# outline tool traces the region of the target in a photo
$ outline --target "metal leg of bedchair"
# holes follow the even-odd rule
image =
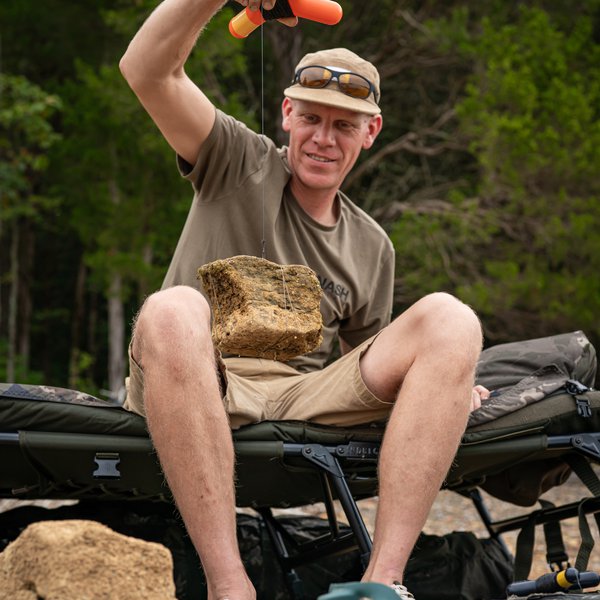
[[[302,582],[295,569],[291,567],[289,563],[290,555],[280,530],[270,508],[262,508],[257,510],[261,516],[266,527],[270,538],[274,546],[275,551],[286,580],[287,585],[293,600],[304,600],[304,592]]]
[[[264,522],[273,545],[280,565],[285,574],[288,586],[295,600],[301,600],[303,596],[302,583],[293,567],[312,562],[326,556],[346,552],[358,547],[363,570],[368,564],[372,546],[372,541],[356,503],[345,479],[343,470],[333,454],[337,448],[327,448],[319,444],[306,444],[284,443],[284,458],[303,457],[316,469],[323,484],[323,500],[327,510],[330,534],[311,543],[297,544],[287,533],[277,521],[269,508],[261,508],[257,509]],[[332,502],[333,497],[331,487],[339,499],[352,532],[340,533]],[[288,543],[292,546],[292,554],[288,549]]]
[[[339,526],[334,505],[334,500],[330,484],[326,474],[322,471],[319,472],[323,493],[323,498],[326,510],[329,526],[333,537],[339,537],[340,533]]]
[[[275,517],[270,508],[258,508],[257,511],[261,516],[266,528],[277,558],[285,577],[286,583],[291,595],[294,600],[303,600],[305,596],[303,582],[293,567],[307,564],[332,555],[346,552],[357,548],[356,538],[353,533],[341,533],[335,512],[330,484],[327,474],[320,468],[318,472],[322,484],[323,498],[328,518],[329,534],[316,539],[311,542],[298,543],[282,526]]]
[[[514,558],[504,540],[498,531],[495,530],[493,526],[493,520],[479,490],[470,490],[469,495],[479,515],[483,522],[490,537],[498,541],[504,553],[509,560],[513,560]]]
[[[362,565],[365,569],[368,564],[372,548],[372,540],[349,488],[338,460],[327,448],[319,444],[307,444],[302,447],[301,454],[310,462],[316,465],[325,472],[328,480],[335,490],[349,524],[355,536],[359,548]]]
[[[372,541],[356,503],[352,496],[345,479],[329,475],[328,478],[336,490],[338,497],[350,526],[356,538],[360,553],[361,562],[364,569],[368,566],[372,548]]]

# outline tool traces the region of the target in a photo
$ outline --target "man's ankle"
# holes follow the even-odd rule
[[[251,582],[245,573],[241,576],[224,578],[222,581],[217,582],[213,585],[208,584],[208,600],[256,600],[256,592]]]

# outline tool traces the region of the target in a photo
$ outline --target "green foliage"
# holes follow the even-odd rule
[[[479,311],[489,341],[513,340],[583,327],[600,344],[600,237],[597,231],[600,215],[598,165],[600,161],[600,60],[597,28],[600,0],[584,0],[576,6],[556,0],[518,2],[455,0],[433,2],[380,0],[376,9],[362,0],[344,0],[344,20],[334,28],[304,20],[294,31],[273,22],[264,28],[264,48],[258,31],[242,42],[227,34],[227,22],[241,7],[233,2],[211,21],[186,65],[186,71],[218,107],[260,130],[263,103],[266,134],[279,135],[281,93],[302,53],[324,47],[347,46],[377,63],[381,73],[384,128],[373,149],[362,156],[344,188],[355,201],[374,214],[390,232],[398,253],[397,312],[430,291],[445,290],[456,294]],[[146,294],[160,286],[191,201],[191,187],[178,176],[172,152],[119,73],[117,63],[132,36],[157,4],[157,0],[90,0],[86,2],[24,0],[0,4],[3,68],[14,75],[0,75],[0,224],[14,218],[32,224],[36,251],[33,275],[32,364],[35,370],[28,380],[65,385],[70,362],[72,384],[90,390],[105,386],[106,302],[114,278],[124,282],[121,292],[130,320]],[[70,340],[78,267],[86,264],[79,347]],[[5,307],[10,279],[7,251],[0,254],[0,306]],[[10,228],[0,230],[5,251]],[[0,343],[7,330],[5,318],[0,323]]]
[[[0,336],[0,381],[10,383],[25,383],[33,385],[47,385],[47,382],[42,371],[36,370],[26,367],[22,356],[17,355],[14,367],[14,377],[13,381],[8,381],[7,370],[8,342]]]
[[[55,95],[49,94],[23,77],[0,73],[0,206],[3,221],[19,215],[33,217],[38,213],[39,209],[48,206],[48,199],[34,193],[35,185],[40,173],[48,168],[47,151],[60,140],[60,135],[54,130],[51,120],[61,108],[60,99]]]
[[[95,382],[91,378],[89,374],[93,372],[93,368],[96,361],[94,356],[87,352],[77,351],[72,358],[74,364],[71,365],[71,378],[69,382],[69,388],[84,391],[96,397],[102,397],[102,393]]]
[[[523,9],[517,22],[498,29],[489,19],[484,19],[482,36],[473,46],[473,51],[486,66],[467,86],[467,96],[457,109],[465,132],[471,139],[470,150],[477,155],[483,170],[483,191],[495,192],[499,186],[507,186],[523,195],[533,195],[539,188],[552,190],[562,186],[575,190],[582,177],[586,183],[594,173],[599,157],[600,125],[597,112],[600,90],[598,81],[600,48],[593,40],[592,21],[587,18],[579,18],[569,32],[558,30],[547,13],[537,9]]]
[[[55,190],[63,196],[69,221],[81,240],[92,277],[91,282],[107,289],[113,273],[118,273],[126,278],[128,296],[140,285],[150,291],[159,287],[168,258],[172,251],[189,199],[175,172],[173,155],[123,80],[116,65],[103,65],[97,68],[79,62],[76,69],[77,79],[64,85],[61,92],[68,102],[64,117],[65,141],[53,156],[57,166]],[[144,246],[152,248],[152,261],[148,261]]]
[[[472,200],[461,200],[453,207],[465,216],[458,221],[452,209],[435,216],[414,212],[410,219],[403,218],[395,225],[393,235],[400,253],[400,278],[411,286],[409,300],[436,287],[453,291],[478,310],[490,340],[494,341],[548,334],[561,330],[581,328],[600,339],[600,288],[597,275],[600,268],[600,239],[598,234],[600,181],[596,173],[600,157],[600,47],[594,39],[593,20],[584,14],[574,15],[565,30],[564,21],[539,8],[523,8],[506,23],[487,17],[467,36],[468,15],[464,10],[455,14],[452,22],[461,24],[457,29],[444,22],[438,31],[452,31],[454,47],[473,63],[473,73],[456,108],[462,133],[479,167]],[[407,242],[419,230],[423,233],[416,243]],[[404,274],[406,263],[412,276],[407,280]]]
[[[201,43],[197,45],[186,65],[186,72],[220,109],[244,122],[250,127],[259,130],[260,98],[254,92],[253,85],[254,73],[250,72],[244,46],[240,41],[228,33],[228,22],[237,11],[227,7],[215,15],[204,31]]]

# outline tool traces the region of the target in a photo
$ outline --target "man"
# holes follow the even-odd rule
[[[171,489],[205,570],[210,600],[248,600],[256,594],[244,570],[237,547],[234,498],[234,463],[231,428],[266,419],[303,419],[328,424],[351,425],[389,417],[380,459],[380,497],[372,557],[363,579],[392,585],[402,599],[413,597],[401,584],[404,566],[455,453],[470,409],[486,390],[473,390],[474,369],[483,342],[478,319],[468,307],[446,293],[427,295],[390,324],[394,262],[392,245],[377,224],[338,191],[361,151],[372,146],[381,128],[379,77],[375,67],[344,48],[308,54],[300,63],[282,105],[284,131],[289,132],[289,148],[281,150],[216,109],[183,69],[200,31],[221,5],[222,0],[164,0],[136,34],[120,64],[125,77],[178,156],[179,168],[195,189],[194,201],[162,290],[149,297],[139,313],[132,342],[128,407],[144,415]],[[286,364],[262,359],[216,357],[210,334],[210,307],[197,288],[196,269],[204,263],[238,254],[260,254],[264,228],[268,259],[281,263],[305,263],[319,274],[325,290],[323,303],[324,340],[319,350]],[[336,337],[344,356],[323,369]]]

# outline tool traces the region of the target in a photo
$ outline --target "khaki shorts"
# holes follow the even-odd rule
[[[388,418],[393,403],[380,400],[367,389],[360,372],[359,361],[377,336],[373,336],[346,355],[318,372],[301,373],[283,363],[271,360],[252,358],[217,358],[223,377],[225,394],[223,401],[233,429],[252,423],[268,420],[300,420],[335,426],[352,426]],[[132,358],[130,349],[130,376],[127,383],[127,397],[124,407],[143,416],[143,371],[137,362]]]

